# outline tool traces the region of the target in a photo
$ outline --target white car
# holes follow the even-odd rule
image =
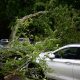
[[[48,77],[53,78],[51,79],[62,80],[80,80],[80,44],[69,44],[71,45],[67,45],[60,48],[54,51],[46,52],[41,53],[37,59],[36,61],[38,64],[40,59],[45,59],[46,60],[46,64],[47,64],[49,68],[51,68],[52,71],[51,72],[47,72],[44,74]]]

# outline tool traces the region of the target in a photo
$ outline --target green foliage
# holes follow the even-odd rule
[[[35,4],[34,7],[34,11],[44,11],[45,9],[45,4],[43,2],[39,2]]]
[[[34,45],[30,44],[30,42],[29,41],[25,39],[25,41],[24,42],[20,42],[18,41],[12,42],[10,46],[7,46],[7,48],[3,49],[0,50],[0,55],[2,59],[1,62],[3,62],[2,68],[0,65],[0,69],[1,68],[0,74],[4,74],[4,76],[15,73],[16,74],[20,76],[22,78],[22,77],[25,78],[26,77],[25,74],[26,71],[24,67],[20,67],[29,61],[33,62],[34,60],[34,63],[37,56],[38,58],[39,53],[43,52],[43,50],[44,52],[46,47],[44,45],[45,41],[43,42],[39,42]],[[42,64],[46,64],[45,63],[44,61],[41,61],[40,65],[42,65],[42,68],[45,70],[47,67]],[[49,48],[48,50],[50,50]],[[22,80],[24,79],[20,79]]]
[[[31,18],[27,20],[26,20],[22,23],[23,22],[18,22],[19,24],[17,32],[16,30],[16,35],[19,37],[27,37],[27,35],[26,35],[28,31],[28,27],[32,22],[33,24],[33,20]],[[16,25],[15,27],[17,27]]]
[[[80,0],[56,0],[60,3],[59,4],[61,3],[62,5],[69,4],[67,5],[71,6],[76,9],[80,9],[80,5],[78,4],[80,4]]]
[[[27,71],[22,68],[25,66],[21,67],[21,66],[30,61],[34,61],[37,56],[38,56],[39,53],[36,49],[35,51],[36,48],[28,42],[28,40],[23,41],[25,42],[14,41],[16,42],[11,43],[10,47],[9,45],[8,48],[2,49],[0,51],[0,62],[4,65],[0,66],[1,71],[0,72],[2,74],[4,74],[4,76],[15,73],[19,75],[19,74],[23,77],[25,77],[24,73]],[[36,54],[38,55],[35,55]]]
[[[80,38],[78,37],[77,38],[77,34],[79,36],[80,32],[79,34],[79,31],[77,31],[76,23],[77,21],[74,21],[75,18],[78,18],[78,15],[75,9],[69,8],[67,7],[69,6],[62,7],[64,6],[58,6],[60,7],[56,7],[53,12],[55,12],[51,14],[54,16],[55,22],[55,26],[54,24],[55,32],[54,30],[55,37],[61,39],[62,43],[62,44],[75,43],[79,42]],[[78,22],[79,23],[79,19]]]
[[[49,8],[49,13],[47,14],[42,15],[36,18],[36,17],[31,19],[30,23],[29,21],[28,23],[26,22],[22,23],[25,25],[22,25],[23,27],[20,27],[19,33],[26,33],[27,37],[29,37],[29,35],[32,35],[30,34],[34,35],[35,39],[35,41],[42,40],[43,40],[47,37],[55,39],[61,40],[60,43],[62,45],[71,43],[75,43],[79,42],[80,38],[78,37],[80,32],[78,31],[79,29],[79,13],[74,9],[71,8],[73,7],[70,7],[67,5],[64,6],[60,5],[52,9],[52,6],[50,10]],[[23,28],[24,26],[26,28]],[[29,25],[27,24],[29,23]],[[74,33],[76,34],[73,34]]]
[[[18,33],[17,31],[18,36],[22,36],[20,35],[28,37],[31,35],[34,35],[35,39],[35,41],[42,40],[43,40],[47,37],[55,39],[61,40],[60,43],[62,45],[72,43],[78,43],[80,39],[79,36],[78,38],[80,32],[79,31],[79,21],[80,23],[79,17],[80,13],[79,15],[79,11],[77,11],[71,7],[67,6],[69,5],[62,6],[64,5],[58,5],[57,7],[49,6],[49,12],[47,14],[41,15],[38,17],[33,18],[25,21],[22,23],[19,22],[20,25],[19,26]],[[51,0],[49,4],[49,5],[54,4],[55,1]],[[39,5],[44,3],[40,2],[39,2],[40,3]],[[38,3],[35,4],[38,5]],[[51,3],[52,2],[54,3]],[[48,11],[48,8],[47,9]],[[76,34],[73,34],[74,33]],[[74,36],[71,36],[72,35]]]
[[[44,51],[52,51],[58,48],[60,44],[60,41],[57,39],[53,39],[49,38],[51,39],[48,38],[46,40],[45,38],[44,45],[44,49],[45,47]]]

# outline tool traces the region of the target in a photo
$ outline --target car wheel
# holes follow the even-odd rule
[[[29,69],[27,69],[25,74],[27,78],[38,80],[39,79],[40,80],[41,79],[42,80],[45,76],[43,71],[40,65],[36,63],[29,63],[28,68]]]

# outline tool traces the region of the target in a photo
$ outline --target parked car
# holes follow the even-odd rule
[[[47,65],[48,65],[49,68],[51,68],[51,72],[45,72],[45,75],[50,78],[58,80],[80,80],[80,44],[69,44],[71,45],[67,45],[59,48],[59,49],[52,51],[48,52],[44,52],[40,54],[38,58],[36,60],[37,63],[41,62],[40,61],[40,59],[44,59],[45,60]]]
[[[9,42],[9,40],[7,39],[1,39],[0,42],[1,45],[7,45]]]
[[[25,40],[25,38],[19,38],[20,43],[21,42],[24,42]]]

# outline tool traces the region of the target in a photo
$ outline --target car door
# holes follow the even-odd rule
[[[75,53],[75,56],[73,64],[74,65],[73,70],[74,76],[74,80],[80,80],[80,47],[77,47],[77,49]]]
[[[68,51],[70,51],[70,48],[67,48],[60,50],[54,53],[55,55],[55,59],[51,60],[53,59],[48,59],[47,63],[50,69],[51,67],[52,71],[51,69],[52,72],[48,73],[49,77],[52,77],[59,80],[73,80],[73,60],[71,59],[72,57],[70,56],[73,56],[69,53],[72,53]]]
[[[73,69],[74,75],[74,80],[80,80],[80,60],[76,60],[75,62],[74,60],[74,65]]]

